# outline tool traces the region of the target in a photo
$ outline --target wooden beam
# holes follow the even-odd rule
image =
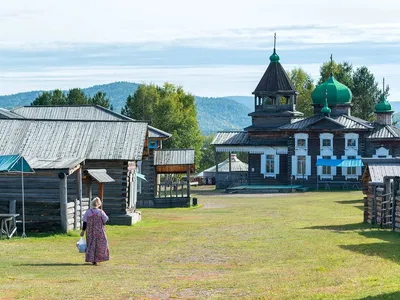
[[[101,199],[102,203],[102,208],[104,211],[104,199],[103,201],[104,193],[104,183],[98,183],[98,194],[99,192],[98,197]]]
[[[155,166],[154,170],[155,174],[154,179],[154,197],[157,197],[159,186],[159,180],[157,170]],[[161,192],[161,187],[160,189],[160,194]]]
[[[83,196],[82,175],[82,168],[81,166],[77,172],[77,197],[79,201],[80,209],[80,228],[82,228],[83,224],[83,213],[82,202]]]
[[[63,233],[68,231],[68,222],[67,201],[67,180],[68,176],[64,173],[60,173],[59,175],[60,181],[60,209],[61,225]]]
[[[190,195],[190,165],[187,165],[187,175],[186,173],[187,181],[187,196],[189,199]]]
[[[81,165],[79,164],[69,169],[68,174],[69,175],[73,174],[76,170],[80,169]]]
[[[231,157],[232,153],[230,150],[228,156],[229,154],[229,175],[231,175]]]

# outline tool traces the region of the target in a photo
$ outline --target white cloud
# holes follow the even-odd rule
[[[3,45],[19,45],[39,47],[55,43],[100,43],[165,42],[183,39],[214,38],[214,43],[219,44],[219,38],[245,40],[251,43],[250,38],[262,38],[269,41],[275,28],[285,26],[293,27],[300,26],[299,30],[290,30],[279,32],[279,39],[295,40],[312,44],[324,42],[337,43],[371,40],[384,41],[398,41],[400,24],[391,24],[389,20],[397,20],[400,3],[394,0],[379,1],[371,0],[338,0],[333,3],[314,0],[295,1],[285,0],[276,1],[268,0],[251,0],[236,2],[225,0],[208,0],[198,1],[174,0],[167,1],[161,0],[131,1],[125,0],[76,0],[62,1],[40,0],[24,0],[14,1],[0,0],[2,10],[0,14],[0,26],[9,30],[0,30],[0,40]],[[328,26],[328,29],[315,28],[306,30],[303,26]],[[234,33],[233,29],[244,29],[248,29]],[[253,29],[262,28],[257,34]]]

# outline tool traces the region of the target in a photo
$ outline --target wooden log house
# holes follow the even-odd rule
[[[128,173],[137,172],[136,165],[148,154],[147,143],[147,123],[141,122],[107,121],[96,121],[36,120],[7,118],[0,120],[0,155],[19,154],[23,156],[35,170],[35,174],[26,174],[25,189],[26,217],[27,223],[32,229],[38,226],[40,230],[61,229],[65,231],[79,227],[81,214],[81,198],[85,209],[88,204],[90,196],[101,195],[103,190],[104,210],[110,217],[110,223],[130,225],[134,220],[135,216],[130,213],[129,193],[136,193],[136,186],[129,186]],[[18,214],[20,209],[21,186],[13,174],[2,174],[0,178],[0,207],[6,207],[10,200],[16,200]],[[98,188],[94,181],[106,184]],[[91,188],[85,185],[91,183]]]
[[[399,176],[400,176],[400,158],[379,158],[369,159],[363,159],[363,160],[366,167],[362,178],[364,198],[364,222],[379,226],[383,228],[390,228],[395,229],[398,231],[400,227],[400,207],[398,210],[395,206],[400,206]],[[394,219],[396,222],[392,223]]]
[[[170,207],[188,207],[191,205],[190,184],[190,176],[194,171],[194,149],[182,149],[162,150],[154,150],[154,187],[155,185],[154,196],[150,199],[138,199],[138,206],[143,207],[165,208]],[[186,180],[177,182],[163,182],[160,180],[161,176],[167,174],[184,174]]]
[[[316,87],[312,94],[312,104],[314,108],[314,115],[303,119],[303,113],[296,110],[298,92],[280,63],[280,59],[274,47],[268,67],[254,91],[254,112],[250,113],[251,124],[242,131],[223,131],[217,133],[212,143],[216,149],[216,164],[220,162],[218,154],[222,152],[244,152],[248,154],[248,185],[269,186],[283,186],[294,185],[310,188],[321,186],[326,189],[357,187],[362,175],[362,164],[361,157],[374,157],[387,158],[400,155],[400,130],[392,125],[391,119],[393,112],[390,105],[383,96],[375,107],[376,121],[372,122],[351,116],[352,94],[350,89],[336,80],[333,73],[328,80]],[[217,186],[221,183],[217,174]],[[230,182],[235,183],[232,173]]]
[[[96,105],[75,105],[69,106],[61,105],[59,106],[28,106],[18,107],[10,111],[4,110],[4,117],[16,117],[29,119],[66,120],[84,120],[88,121],[92,120],[114,121],[120,122],[122,121],[131,122],[135,120],[100,106]],[[144,175],[147,181],[129,175],[128,182],[129,187],[137,183],[137,194],[130,201],[136,204],[136,199],[139,200],[136,205],[139,209],[144,203],[148,203],[154,200],[155,187],[154,182],[155,178],[154,163],[154,151],[158,149],[162,149],[163,142],[172,136],[171,134],[149,125],[148,128],[148,152],[145,158],[135,164],[134,168],[137,168],[137,173]],[[100,163],[96,168],[103,168]],[[108,170],[110,172],[115,173],[114,171]]]

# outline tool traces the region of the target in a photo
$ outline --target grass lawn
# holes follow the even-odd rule
[[[77,252],[78,231],[64,235],[36,236],[29,234],[27,239],[16,238],[0,241],[0,299],[50,299],[59,298],[66,299],[93,298],[116,299],[197,299],[212,298],[229,299],[234,298],[259,299],[400,299],[400,235],[362,223],[363,205],[361,192],[315,192],[280,195],[229,195],[198,190],[197,195],[200,207],[180,209],[142,209],[143,220],[133,227],[107,226],[110,248],[111,260],[96,266],[84,264],[84,255]]]

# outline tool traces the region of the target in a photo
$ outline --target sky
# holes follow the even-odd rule
[[[292,1],[249,0],[243,1],[209,0],[196,1],[178,0],[112,0],[72,0],[64,1],[42,0],[0,0],[0,95],[36,90],[66,89],[76,87],[86,87],[118,81],[161,84],[167,82],[182,85],[184,89],[196,95],[205,96],[251,95],[268,65],[273,46],[273,34],[277,33],[277,51],[284,69],[289,70],[295,67],[301,67],[317,81],[320,65],[329,59],[331,53],[336,62],[348,61],[356,68],[365,64],[380,83],[384,77],[391,90],[389,100],[400,102],[400,2],[393,0],[356,0],[318,1],[314,0]]]

